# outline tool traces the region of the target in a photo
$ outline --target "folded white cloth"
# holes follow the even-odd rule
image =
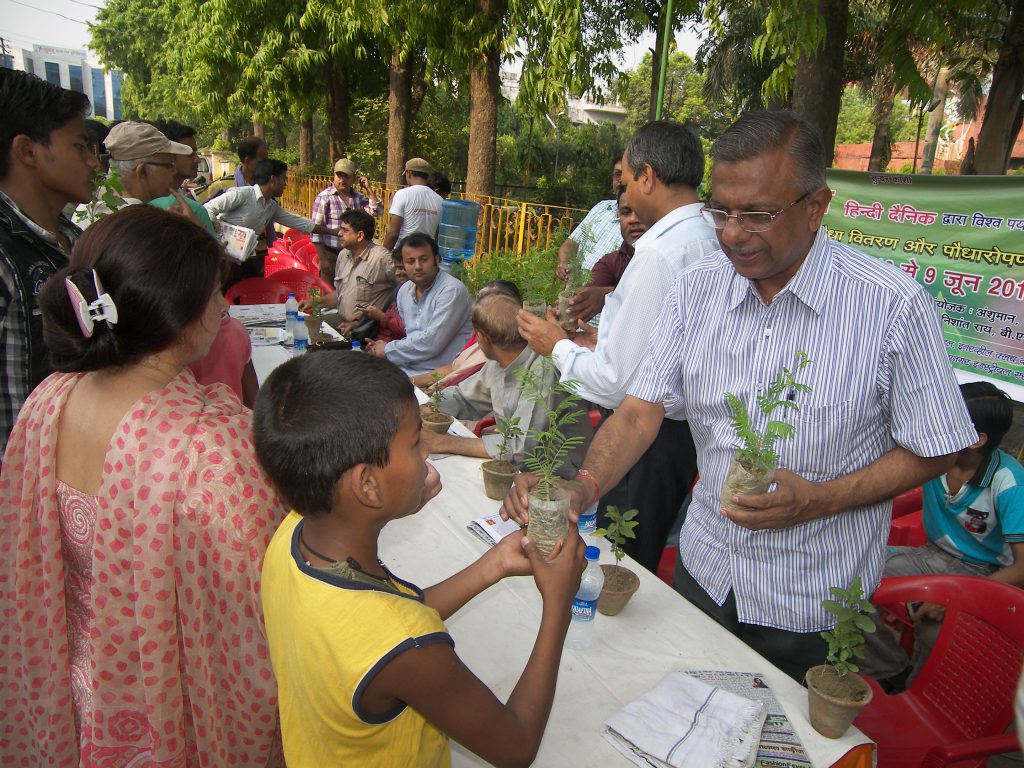
[[[672,672],[652,690],[615,713],[604,723],[602,734],[620,752],[637,766],[665,768],[750,768],[755,761],[766,712],[763,705],[710,685],[680,672]]]

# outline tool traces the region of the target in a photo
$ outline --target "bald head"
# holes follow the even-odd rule
[[[510,296],[500,293],[490,293],[477,300],[472,313],[472,324],[479,335],[486,336],[487,340],[497,348],[508,351],[522,350],[527,343],[519,334],[517,314],[522,304]]]

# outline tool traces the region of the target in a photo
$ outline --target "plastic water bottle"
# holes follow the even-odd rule
[[[583,650],[592,645],[597,602],[604,583],[604,574],[598,563],[600,551],[596,546],[587,546],[585,556],[588,563],[582,575],[579,590],[573,601],[571,622],[566,637],[565,646],[575,650]]]
[[[288,298],[285,304],[285,331],[294,338],[296,334],[296,326],[301,324],[298,312],[298,302],[296,301],[294,293],[289,293]]]
[[[593,540],[597,527],[597,511],[598,505],[596,501],[593,506],[581,513],[578,519],[578,530],[581,537],[588,544]]]
[[[304,322],[298,321],[295,325],[293,333],[293,355],[300,355],[306,352],[308,348],[308,331]]]
[[[362,350],[361,345],[359,341],[352,341],[351,351],[356,352],[361,352]]]

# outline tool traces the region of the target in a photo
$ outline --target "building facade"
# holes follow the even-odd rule
[[[94,116],[117,121],[122,118],[121,90],[124,76],[118,71],[106,71],[98,63],[90,63],[87,59],[87,51],[83,49],[72,49],[41,45],[34,45],[32,50],[17,48],[8,49],[8,55],[0,62],[0,66],[28,72],[59,86],[86,94],[92,104]]]

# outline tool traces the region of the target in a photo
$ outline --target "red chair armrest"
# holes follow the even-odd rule
[[[965,760],[999,754],[1018,751],[1020,747],[1016,733],[1004,733],[997,735],[979,738],[951,745],[933,747],[927,754],[922,764],[922,768],[943,768]]]

